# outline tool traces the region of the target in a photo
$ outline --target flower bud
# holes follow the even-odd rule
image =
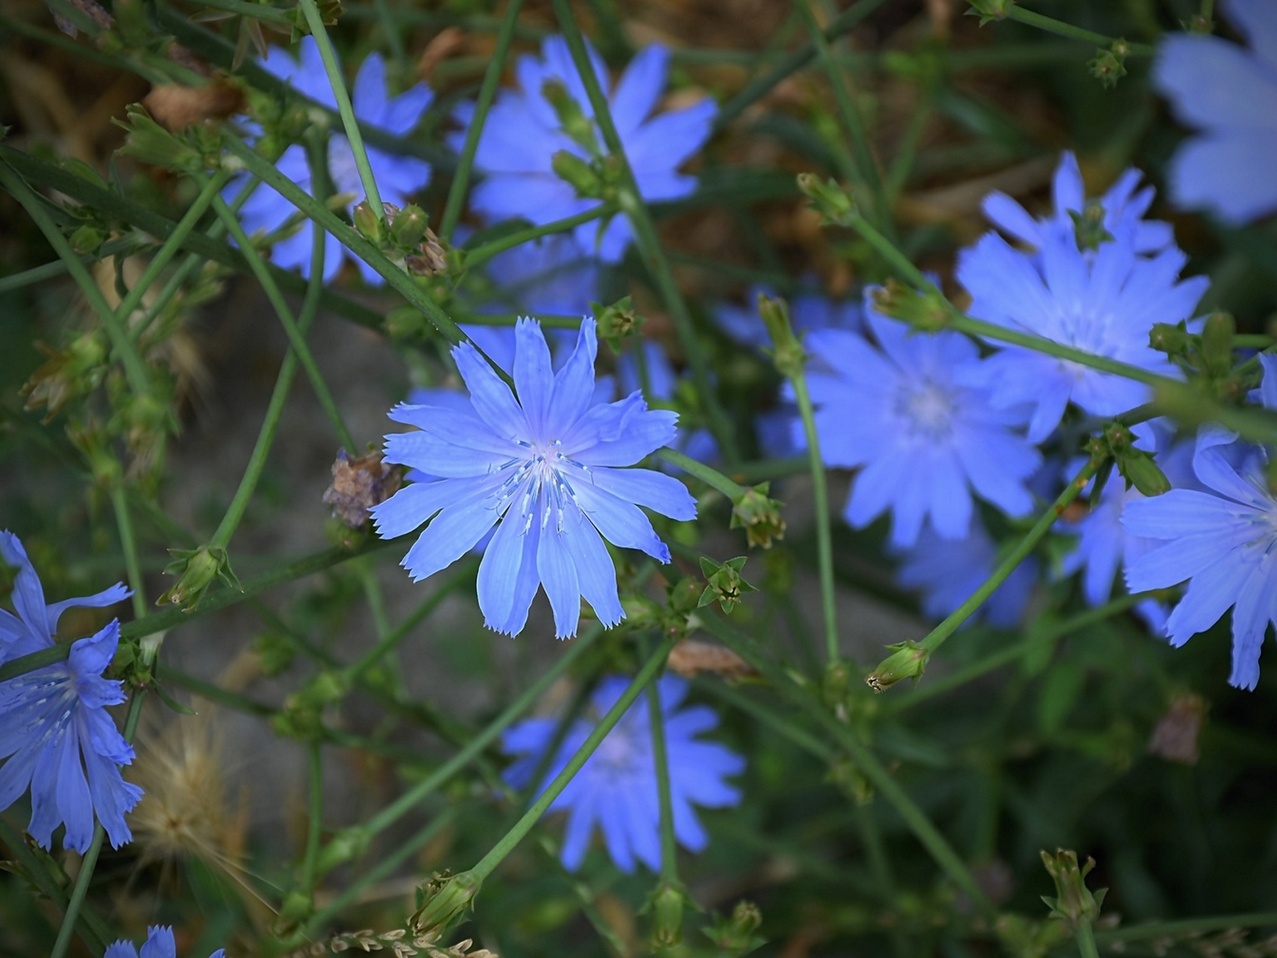
[[[745,528],[748,545],[769,548],[773,541],[783,538],[786,525],[780,513],[782,503],[768,497],[769,483],[765,482],[745,490],[734,501],[729,528]]]
[[[354,206],[352,217],[355,228],[364,237],[376,245],[381,246],[385,237],[383,218],[377,215],[366,199]]]
[[[554,153],[551,160],[552,168],[555,174],[572,186],[581,198],[598,198],[602,196],[604,184],[595,168],[585,160],[566,150],[561,150]]]
[[[1041,896],[1050,909],[1050,917],[1064,921],[1071,927],[1083,923],[1090,923],[1098,917],[1101,905],[1107,889],[1101,889],[1094,893],[1086,888],[1084,878],[1095,866],[1094,858],[1088,858],[1083,866],[1079,866],[1076,851],[1058,849],[1053,856],[1042,850],[1040,855],[1047,872],[1055,882],[1057,897]]]
[[[164,569],[165,574],[178,575],[178,581],[157,600],[158,605],[168,604],[179,605],[187,612],[194,611],[215,580],[220,578],[235,589],[243,591],[230,566],[226,549],[205,545],[193,550],[168,550],[176,559]]]
[[[829,179],[823,182],[812,173],[802,173],[797,176],[797,186],[812,201],[811,205],[821,216],[822,225],[835,225],[846,226],[859,216],[855,201],[835,180]]]
[[[480,891],[481,881],[471,870],[452,876],[447,872],[437,873],[420,889],[421,905],[409,920],[416,934],[425,934],[435,930],[443,931],[464,914]]]
[[[1230,314],[1218,311],[1211,314],[1204,324],[1201,336],[1201,350],[1203,370],[1209,377],[1224,377],[1230,372],[1233,361],[1233,341],[1235,333],[1235,322]]]
[[[875,692],[880,692],[906,678],[916,680],[921,677],[932,652],[912,640],[886,646],[895,653],[878,665],[865,681]]]
[[[699,559],[702,571],[706,577],[708,584],[700,596],[697,607],[703,607],[718,601],[724,613],[730,614],[741,601],[743,594],[758,590],[741,577],[740,571],[747,560],[744,556],[731,559],[720,565],[703,556]]]
[[[593,156],[597,156],[601,153],[598,144],[593,121],[586,116],[581,105],[571,95],[564,84],[556,79],[549,79],[542,85],[542,95],[555,111],[562,132]]]
[[[884,285],[873,290],[871,294],[874,309],[883,315],[901,320],[921,331],[934,332],[943,329],[949,322],[952,310],[944,295],[935,290],[917,290],[906,286],[894,280],[889,280]]]
[[[757,905],[749,901],[739,901],[728,918],[719,918],[714,927],[702,929],[722,955],[744,955],[758,949],[765,940],[755,934],[762,921],[762,915]]]
[[[428,217],[420,207],[414,204],[410,204],[391,214],[388,209],[391,239],[395,245],[404,248],[413,248],[420,244],[425,236],[428,225]]]
[[[758,298],[758,310],[771,339],[773,360],[778,371],[787,379],[794,379],[802,375],[805,361],[805,354],[801,344],[793,331],[787,304],[784,300],[771,298],[761,293]]]
[[[654,915],[653,941],[658,949],[671,947],[681,942],[681,932],[686,900],[686,893],[674,883],[662,881],[648,899],[648,907]]]

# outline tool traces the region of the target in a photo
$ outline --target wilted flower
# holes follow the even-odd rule
[[[660,868],[659,804],[647,698],[637,699],[549,808],[568,812],[567,831],[561,857],[566,868],[579,869],[596,823],[602,832],[610,858],[622,871],[634,871],[636,859],[655,871]],[[688,690],[685,680],[667,675],[658,681],[666,746],[675,831],[678,842],[690,851],[701,851],[709,839],[697,818],[692,805],[717,808],[738,804],[741,793],[723,780],[744,770],[744,759],[723,746],[698,739],[717,725],[717,715],[704,705],[679,708]],[[503,739],[503,750],[519,758],[505,773],[506,780],[515,787],[529,785],[555,736],[559,721],[548,717],[525,720],[508,729]],[[537,789],[542,791],[579,749],[592,730],[592,722],[580,720],[567,730]],[[605,714],[623,694],[630,680],[615,676],[603,679],[591,697],[590,706],[595,719]]]
[[[603,540],[642,551],[665,563],[670,553],[638,506],[681,520],[695,518],[695,502],[681,481],[648,469],[623,469],[676,438],[675,413],[648,409],[640,392],[614,403],[595,402],[594,364],[597,348],[594,320],[583,321],[574,350],[555,373],[543,330],[534,320],[523,319],[515,326],[514,393],[469,342],[453,348],[453,356],[470,393],[469,408],[400,405],[390,412],[394,420],[418,427],[418,431],[387,436],[386,459],[441,478],[413,483],[371,510],[381,538],[395,538],[430,522],[401,562],[416,582],[448,566],[497,526],[478,571],[478,599],[489,628],[514,635],[523,628],[534,594],[543,585],[554,613],[557,637],[575,635],[583,596],[606,627],[625,617],[617,592],[614,567]]]

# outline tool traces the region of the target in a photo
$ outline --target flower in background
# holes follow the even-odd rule
[[[636,860],[656,872],[660,867],[659,806],[647,697],[639,696],[549,808],[568,812],[567,830],[561,856],[564,866],[573,871],[580,867],[596,823],[602,833],[610,857],[622,871],[633,872]],[[689,687],[684,679],[666,675],[658,681],[676,839],[686,850],[703,851],[709,840],[692,807],[724,808],[740,803],[740,791],[723,780],[744,770],[744,759],[724,746],[698,739],[718,724],[717,714],[704,705],[680,708]],[[518,758],[503,776],[516,789],[530,784],[554,739],[560,722],[553,718],[532,718],[512,726],[503,736],[503,751]],[[589,700],[594,721],[578,720],[567,731],[537,787],[538,794],[558,775],[592,731],[594,724],[618,701],[630,682],[623,676],[604,677]]]
[[[354,112],[362,127],[404,137],[412,130],[433,98],[433,93],[421,82],[394,98],[387,94],[384,61],[374,52],[365,58],[356,77],[351,95]],[[308,35],[301,40],[299,61],[294,59],[276,47],[261,66],[309,98],[335,110],[336,102],[314,38]],[[429,184],[431,166],[422,160],[385,151],[365,143],[366,153],[384,203],[398,207],[408,205],[410,195]],[[339,127],[328,138],[327,167],[335,193],[347,196],[343,208],[348,215],[364,192],[349,141]],[[298,210],[270,186],[260,184],[239,212],[246,233],[279,230]],[[273,244],[271,257],[274,264],[309,275],[314,225],[310,224]],[[313,193],[313,181],[304,145],[294,143],[283,152],[276,164],[279,171],[307,192]],[[345,248],[332,234],[325,234],[324,281],[331,281],[341,266]],[[366,283],[382,284],[383,278],[361,259],[354,258]],[[240,192],[248,178],[233,179],[223,193],[227,201]]]
[[[977,347],[964,336],[948,332],[920,335],[868,308],[866,325],[878,342],[876,346],[857,333],[831,329],[813,331],[805,340],[809,356],[808,379],[822,456],[827,465],[859,469],[843,514],[851,525],[861,529],[887,510],[893,514],[891,545],[901,549],[916,544],[926,519],[942,539],[957,540],[969,535],[975,494],[1012,516],[1031,510],[1034,499],[1025,484],[1040,464],[1040,456],[1017,430],[1024,418],[1017,411],[994,408],[987,390],[959,382],[961,369],[981,363]]]
[[[902,563],[896,576],[901,585],[922,592],[921,610],[930,618],[942,619],[958,609],[988,578],[998,562],[997,546],[977,517],[965,537],[957,540],[943,539],[928,527],[924,528],[914,546],[896,552]],[[1036,581],[1038,569],[1036,561],[1030,557],[1020,563],[968,621],[973,622],[982,617],[994,628],[1013,628],[1020,622]]]
[[[7,759],[0,769],[0,811],[7,808],[30,787],[32,811],[28,832],[46,849],[51,847],[53,829],[65,822],[64,847],[83,853],[91,842],[96,814],[115,848],[132,839],[124,817],[142,797],[142,789],[123,780],[118,766],[131,763],[134,751],[119,732],[105,707],[126,701],[121,681],[101,678],[116,651],[119,635],[119,621],[113,620],[95,635],[72,642],[68,659],[0,682],[0,758]],[[0,663],[53,646],[58,619],[68,607],[106,607],[132,594],[120,583],[97,594],[45,605],[42,585],[17,535],[0,531],[0,556],[17,570],[12,599],[17,616],[0,609]]]
[[[1038,251],[1030,253],[1016,249],[996,233],[988,233],[973,247],[960,252],[956,276],[973,298],[968,312],[976,318],[1167,376],[1180,375],[1166,355],[1149,346],[1149,333],[1155,323],[1175,323],[1190,318],[1209,282],[1204,276],[1178,281],[1187,257],[1173,245],[1150,257],[1140,255],[1136,230],[1129,224],[1115,223],[1113,237],[1093,250],[1082,250],[1073,231],[1040,230]],[[1057,427],[1070,401],[1092,416],[1114,416],[1152,399],[1147,385],[1021,347],[991,343],[1000,351],[971,373],[971,384],[990,387],[994,403],[1002,409],[1029,404],[1033,410],[1029,428],[1029,440],[1040,443]]]
[[[1250,51],[1219,37],[1188,33],[1168,34],[1163,41],[1153,69],[1153,82],[1169,100],[1179,121],[1201,131],[1182,145],[1170,163],[1170,190],[1174,202],[1184,208],[1206,208],[1230,224],[1239,225],[1277,210],[1277,179],[1267,173],[1277,152],[1277,5],[1263,0],[1223,0],[1222,6],[1229,19],[1251,43]]]
[[[758,284],[749,288],[744,305],[724,302],[713,308],[711,316],[723,332],[743,347],[771,347],[771,341],[758,310],[759,296],[785,299],[788,304],[791,323],[795,333],[801,338],[803,333],[826,328],[860,331],[864,326],[864,309],[859,301],[833,299],[814,289],[804,289],[790,297],[784,297],[769,286]],[[803,287],[814,287],[818,281],[809,276],[799,281]]]
[[[118,940],[106,949],[103,958],[177,958],[175,937],[171,926],[149,926],[146,942],[142,945],[140,951],[130,942]],[[208,958],[224,958],[224,949],[217,949]]]
[[[537,589],[543,586],[552,608],[558,638],[575,635],[583,596],[606,627],[623,619],[613,565],[603,539],[621,548],[636,548],[665,563],[670,553],[639,506],[682,521],[696,517],[695,501],[679,480],[648,469],[622,469],[676,439],[676,413],[649,409],[639,392],[613,403],[596,402],[594,368],[597,346],[594,320],[583,321],[574,350],[556,373],[552,368],[549,348],[539,323],[526,318],[515,325],[514,392],[469,342],[453,348],[453,356],[470,394],[468,408],[399,405],[389,413],[393,420],[417,427],[417,431],[386,436],[386,459],[442,478],[410,484],[371,510],[381,538],[395,538],[430,522],[401,562],[416,582],[452,564],[496,526],[479,568],[477,583],[479,604],[489,628],[512,635],[521,631]]]
[[[650,340],[643,340],[639,343],[646,363],[649,388],[646,395],[655,402],[673,403],[678,385],[679,378],[665,350],[658,344]],[[673,448],[693,459],[706,463],[714,463],[721,457],[716,440],[706,427],[689,430],[682,430]],[[616,370],[616,391],[620,397],[642,390],[642,378],[636,352],[628,349],[618,360]]]
[[[548,81],[561,83],[589,123],[597,150],[606,148],[583,85],[562,36],[549,36],[543,41],[541,59],[528,55],[520,57],[515,71],[519,88],[500,92],[486,118],[475,156],[475,167],[486,175],[472,193],[471,208],[490,221],[523,218],[537,226],[585,212],[598,205],[600,200],[583,197],[553,170],[552,157],[563,150],[588,163],[597,159],[588,148],[563,129],[559,114],[543,92]],[[717,106],[710,99],[680,110],[651,115],[667,81],[669,51],[653,44],[637,55],[608,95],[610,113],[644,202],[678,199],[693,192],[696,178],[676,171],[708,138]],[[580,250],[609,262],[619,261],[634,236],[627,217],[618,215],[602,226],[596,220],[578,226],[573,234]],[[588,54],[601,87],[609,88],[605,66],[591,46]],[[456,113],[466,127],[473,118],[474,104],[465,104]],[[459,150],[466,134],[462,131],[453,136],[452,145]]]
[[[596,297],[599,284],[599,267],[596,259],[583,253],[570,234],[552,234],[503,252],[491,258],[485,270],[497,287],[495,295],[476,308],[482,312],[502,312],[523,315],[556,315],[581,316],[590,312],[590,303]]]
[[[1165,632],[1173,646],[1180,647],[1194,635],[1210,628],[1232,607],[1232,667],[1228,684],[1253,691],[1259,679],[1259,658],[1269,623],[1277,624],[1277,500],[1267,482],[1268,449],[1234,442],[1237,436],[1218,427],[1209,427],[1199,434],[1192,467],[1203,489],[1173,489],[1163,495],[1127,504],[1122,518],[1127,533],[1159,541],[1156,547],[1126,566],[1126,584],[1132,593],[1171,587],[1187,580],[1188,588],[1166,621]],[[1277,411],[1277,356],[1259,355],[1264,373],[1258,398],[1263,407]]]

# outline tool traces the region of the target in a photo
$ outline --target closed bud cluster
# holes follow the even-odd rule
[[[598,326],[598,334],[601,339],[608,343],[614,352],[621,353],[622,340],[637,333],[644,321],[633,309],[631,297],[627,296],[610,305],[591,302],[590,307]]]
[[[882,287],[874,288],[870,293],[874,310],[882,315],[903,321],[920,331],[935,332],[944,329],[948,324],[951,314],[951,306],[941,293],[935,290],[921,291],[905,286],[894,280],[889,280]]]
[[[797,184],[802,192],[812,201],[811,206],[821,215],[822,223],[828,225],[847,226],[859,216],[856,204],[848,192],[831,178],[822,182],[815,174],[804,173],[797,176]]]
[[[650,910],[653,916],[653,943],[658,950],[669,948],[680,943],[682,936],[682,924],[687,898],[685,891],[679,885],[663,880],[649,897],[646,910]]]
[[[600,155],[594,124],[585,114],[581,106],[571,95],[564,84],[556,78],[550,78],[543,83],[541,91],[544,98],[552,106],[559,121],[561,131],[592,156]]]
[[[470,870],[453,876],[446,872],[436,874],[419,890],[420,906],[409,921],[417,934],[426,934],[437,931],[442,932],[461,917],[471,906],[481,887],[481,879]]]
[[[746,557],[742,556],[728,560],[720,565],[705,557],[701,557],[700,564],[708,583],[698,600],[697,607],[703,607],[718,601],[725,613],[730,614],[741,601],[745,593],[757,591],[755,587],[744,580],[740,573],[746,561]]]
[[[783,504],[767,495],[770,485],[768,481],[744,490],[734,501],[729,528],[745,528],[747,543],[752,547],[770,548],[773,542],[784,537],[785,523],[780,511]]]
[[[1088,64],[1091,75],[1100,81],[1105,88],[1114,88],[1118,80],[1126,75],[1125,58],[1128,47],[1126,41],[1119,39],[1112,44],[1108,49],[1098,49],[1095,56]]]
[[[794,333],[787,304],[784,300],[772,298],[760,292],[758,299],[759,313],[771,339],[773,359],[778,371],[788,379],[795,379],[802,374],[806,356],[801,344]]]
[[[597,164],[588,161],[567,150],[560,150],[552,155],[551,166],[556,175],[573,187],[579,197],[586,198],[602,198],[606,191],[604,181]]]
[[[37,346],[48,358],[31,376],[20,391],[26,398],[26,409],[31,410],[44,406],[47,412],[46,421],[58,413],[66,403],[97,388],[106,372],[107,344],[103,330],[96,329],[82,334],[63,350],[55,351],[41,344]]]
[[[1107,214],[1103,205],[1096,200],[1087,204],[1083,211],[1068,210],[1068,214],[1073,222],[1078,250],[1097,250],[1102,243],[1115,241],[1113,235],[1105,226]]]
[[[766,941],[755,933],[762,923],[762,915],[757,905],[749,901],[739,901],[729,916],[718,920],[712,927],[703,929],[704,934],[709,938],[721,954],[731,956],[745,955],[755,950]]]
[[[894,653],[883,661],[865,680],[867,685],[876,692],[881,692],[905,678],[916,680],[921,677],[931,654],[930,650],[912,640],[886,646]]]
[[[1041,896],[1050,909],[1050,917],[1065,921],[1070,927],[1092,922],[1098,917],[1101,905],[1107,889],[1102,889],[1093,893],[1085,886],[1085,877],[1095,866],[1095,860],[1088,857],[1085,863],[1079,867],[1077,855],[1073,850],[1058,849],[1053,856],[1044,851],[1039,852],[1044,865],[1056,885],[1057,897]]]
[[[178,581],[156,600],[159,605],[169,604],[181,606],[185,612],[193,612],[218,577],[235,589],[243,591],[231,568],[225,548],[206,545],[193,550],[169,549],[175,560],[164,569],[165,574],[178,575]]]

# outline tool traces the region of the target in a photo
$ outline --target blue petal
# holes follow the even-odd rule
[[[441,510],[452,506],[475,495],[474,483],[468,479],[443,479],[438,481],[413,483],[400,489],[389,499],[370,507],[378,536],[384,539],[391,539],[415,530]]]
[[[682,482],[676,478],[651,470],[638,468],[620,469],[601,467],[591,471],[595,486],[619,498],[680,521],[690,521],[697,516],[696,502]]]
[[[617,625],[625,616],[618,595],[615,569],[611,557],[594,526],[578,512],[566,529],[567,547],[575,568],[580,593],[590,605],[599,621],[607,628]]]
[[[173,929],[169,926],[153,926],[148,929],[148,938],[141,948],[139,958],[176,958],[176,944]]]
[[[619,547],[638,549],[666,564],[670,561],[669,550],[656,534],[650,522],[637,506],[596,487],[581,485],[576,491],[582,510],[606,540]]]
[[[489,498],[485,496],[468,502],[460,503],[438,514],[410,548],[401,563],[415,581],[419,581],[447,567],[471,549],[496,522],[498,517]]]
[[[669,60],[669,50],[660,44],[652,44],[641,51],[631,60],[618,82],[611,98],[610,111],[623,143],[652,112],[665,86]]]
[[[516,323],[516,350],[514,368],[514,379],[517,393],[533,435],[544,436],[547,416],[553,392],[554,377],[548,345],[540,324],[525,317]]]
[[[523,410],[505,382],[500,378],[489,363],[479,355],[478,350],[470,343],[462,343],[453,349],[452,353],[460,374],[471,395],[474,410],[496,435],[513,439],[524,436],[530,426]]]
[[[535,523],[524,533],[518,519],[507,514],[485,550],[477,578],[477,590],[479,606],[485,617],[485,625],[497,632],[514,635],[521,631],[526,622],[530,606],[540,583],[536,559],[541,532],[539,524]]]
[[[37,637],[52,641],[52,629],[47,624],[47,614],[42,585],[18,537],[11,532],[5,531],[0,534],[0,552],[7,564],[17,569],[11,599],[20,618]]]
[[[560,371],[555,375],[551,403],[556,428],[563,428],[574,423],[586,413],[594,393],[594,368],[597,351],[595,320],[587,318],[580,327],[575,347]]]
[[[567,534],[550,527],[542,530],[536,553],[536,566],[538,575],[552,607],[557,639],[575,636],[579,619],[581,594],[574,561],[569,549]],[[540,508],[545,509],[546,505],[543,500]]]

